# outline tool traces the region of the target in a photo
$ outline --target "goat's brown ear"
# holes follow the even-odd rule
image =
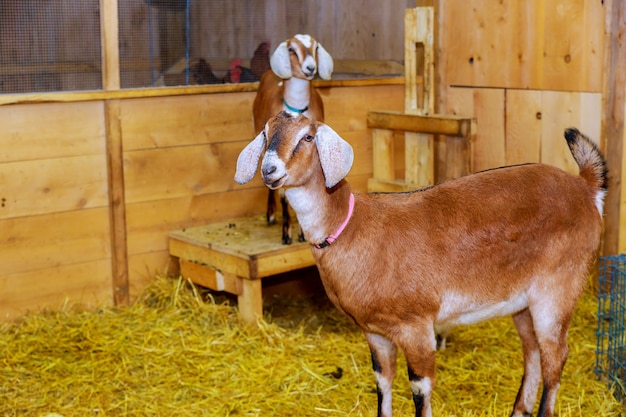
[[[235,181],[240,184],[244,184],[250,181],[254,176],[257,170],[261,154],[265,147],[265,135],[263,130],[260,134],[243,149],[238,157],[236,171],[234,178]]]
[[[330,80],[333,71],[334,65],[333,59],[331,55],[323,48],[321,44],[318,44],[317,56],[318,58],[318,73],[321,78],[325,80]]]
[[[346,176],[351,169],[354,158],[354,153],[350,144],[344,140],[331,128],[324,124],[318,124],[317,131],[315,139],[320,161],[325,178],[326,187],[330,188],[334,186]]]
[[[270,65],[273,72],[279,77],[283,79],[288,79],[292,77],[292,73],[289,52],[288,48],[287,41],[280,43],[270,58]]]

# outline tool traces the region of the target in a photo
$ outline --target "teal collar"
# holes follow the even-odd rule
[[[303,109],[298,109],[291,106],[284,100],[284,98],[283,97],[282,101],[286,108],[290,111],[296,113],[301,114],[307,111],[308,110],[308,106]]]

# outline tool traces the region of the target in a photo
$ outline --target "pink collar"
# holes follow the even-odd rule
[[[347,225],[353,213],[354,205],[354,196],[351,192],[349,202],[349,210],[347,215],[344,221],[336,231],[332,234],[327,237],[322,243],[318,244],[314,244],[315,248],[321,249],[331,245],[340,235],[343,231]]]

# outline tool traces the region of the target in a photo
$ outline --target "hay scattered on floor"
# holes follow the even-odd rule
[[[233,307],[217,302],[183,280],[157,278],[140,299],[129,308],[103,308],[97,311],[81,311],[77,309],[28,315],[18,322],[0,325],[0,416],[270,416],[375,416],[377,406],[368,348],[362,335],[327,303],[325,298],[277,300],[268,304],[266,319],[255,326],[242,326]],[[433,401],[435,415],[452,417],[508,416],[521,378],[521,348],[510,318],[458,330],[453,334],[446,350],[438,354],[438,379]],[[570,333],[570,358],[565,370],[557,406],[559,417],[624,416],[624,408],[593,375],[596,302],[589,292],[580,305]],[[401,360],[398,365],[394,403],[396,415],[413,415],[413,407],[406,376],[405,363]]]

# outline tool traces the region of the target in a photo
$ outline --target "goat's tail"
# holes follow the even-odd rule
[[[575,128],[570,128],[565,130],[564,135],[574,159],[579,166],[580,174],[589,184],[591,188],[597,190],[602,198],[606,192],[608,180],[608,170],[606,161],[602,153],[594,142]]]

